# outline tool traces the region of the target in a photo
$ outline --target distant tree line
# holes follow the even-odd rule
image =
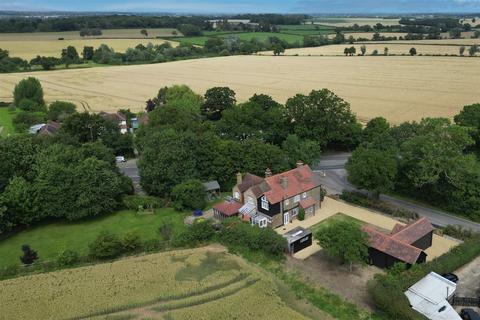
[[[98,29],[102,30],[107,29],[164,28],[177,28],[182,25],[193,25],[198,27],[203,30],[211,30],[211,25],[207,20],[218,18],[209,16],[154,16],[132,15],[96,15],[94,16],[78,16],[51,18],[30,18],[16,17],[0,19],[0,33],[13,32],[51,32],[70,31],[91,30]],[[299,24],[309,16],[301,15],[292,15],[270,14],[254,15],[251,14],[247,15],[225,16],[218,17],[220,19],[249,19],[253,22],[275,25],[294,24]]]

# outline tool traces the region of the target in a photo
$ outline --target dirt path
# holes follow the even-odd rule
[[[350,273],[347,266],[343,266],[329,257],[321,250],[314,254],[304,260],[299,260],[294,258],[288,257],[286,267],[288,271],[295,271],[299,272],[303,279],[308,282],[313,283],[319,287],[324,287],[341,296],[347,300],[369,310],[373,310],[374,306],[367,292],[367,282],[377,273],[382,272],[382,270],[373,266],[368,266],[364,268],[358,267],[354,267],[353,271]]]

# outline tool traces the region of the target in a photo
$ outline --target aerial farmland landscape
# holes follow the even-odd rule
[[[239,1],[142,2],[119,0],[68,2],[57,0],[0,2],[0,320],[86,319],[105,320],[261,319],[378,320],[480,320],[480,39],[480,4],[475,0],[390,1],[386,0],[346,1]]]

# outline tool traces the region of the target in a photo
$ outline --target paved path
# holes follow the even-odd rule
[[[350,153],[330,153],[323,155],[320,162],[314,169],[321,177],[322,184],[329,194],[339,194],[344,190],[357,190],[353,185],[348,182],[347,177],[347,173],[344,167],[350,156]],[[441,210],[422,205],[382,194],[380,199],[395,206],[408,210],[416,212],[423,217],[427,217],[431,223],[437,226],[443,227],[447,225],[456,225],[479,232],[480,232],[480,224],[450,214]]]
[[[131,159],[127,161],[122,163],[117,163],[117,167],[119,168],[120,172],[124,174],[125,176],[130,177],[133,183],[134,189],[136,194],[141,194],[139,195],[145,194],[145,193],[141,187],[140,182],[139,170],[137,164],[137,159]]]

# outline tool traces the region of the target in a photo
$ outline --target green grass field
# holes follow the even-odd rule
[[[293,44],[293,43],[297,42],[301,43],[303,40],[303,35],[295,34],[278,33],[268,32],[246,32],[242,33],[234,32],[225,33],[221,32],[207,32],[204,36],[192,37],[182,37],[174,39],[184,43],[189,43],[195,45],[203,46],[208,39],[214,37],[219,37],[226,38],[232,36],[237,37],[242,40],[248,41],[255,38],[261,41],[265,41],[270,37],[277,37],[288,42]]]
[[[175,231],[181,231],[185,226],[182,219],[190,213],[178,212],[171,208],[163,208],[158,210],[152,215],[138,215],[132,211],[122,211],[86,221],[69,223],[63,222],[52,223],[38,226],[21,232],[6,239],[0,241],[0,269],[7,266],[20,263],[18,258],[21,254],[21,245],[28,244],[37,251],[41,262],[54,259],[62,252],[67,249],[78,251],[79,253],[86,254],[88,249],[88,244],[92,242],[101,231],[106,230],[118,234],[124,234],[130,231],[135,231],[139,233],[144,240],[158,238],[157,229],[162,222],[168,222],[172,224]]]
[[[285,34],[289,34],[302,36],[309,35],[326,35],[335,33],[334,28],[326,26],[312,25],[285,25],[280,27],[280,32]]]
[[[12,111],[2,103],[0,103],[0,127],[2,128],[0,132],[0,137],[5,137],[15,132],[15,130],[12,123],[12,119],[15,114],[15,111]]]

